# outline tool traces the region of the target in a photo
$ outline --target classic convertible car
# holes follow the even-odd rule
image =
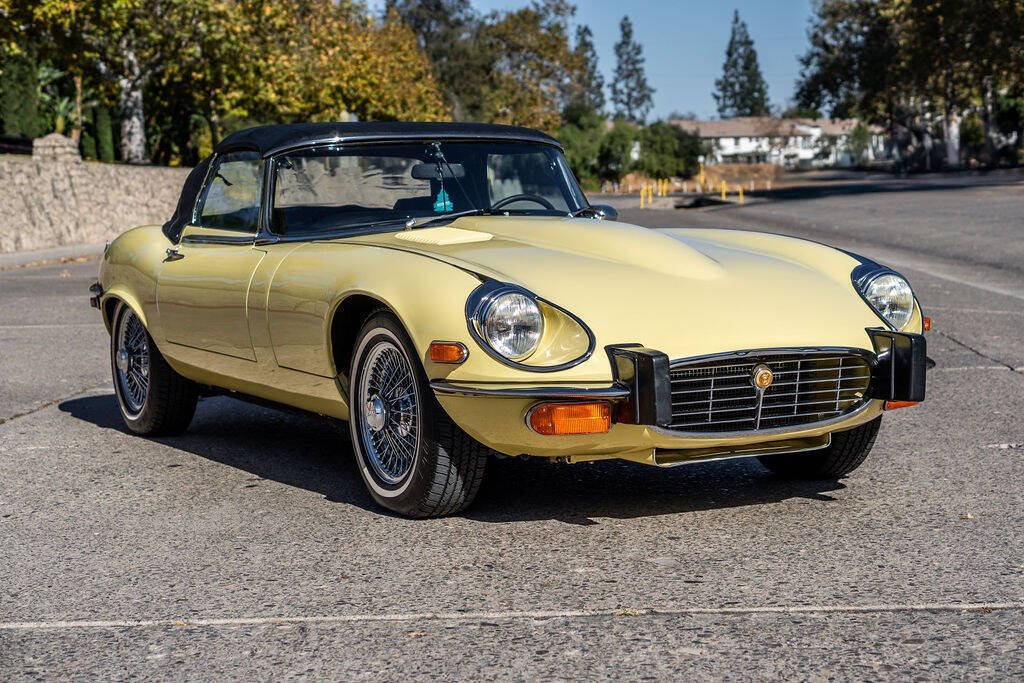
[[[927,360],[922,311],[906,279],[869,259],[801,239],[736,230],[650,229],[614,222],[613,210],[589,205],[554,138],[529,129],[481,124],[325,123],[258,127],[232,134],[188,175],[174,216],[166,224],[129,229],[106,248],[92,299],[110,331],[113,384],[124,422],[136,434],[170,434],[187,429],[200,396],[218,393],[279,404],[347,421],[358,469],[373,499],[388,509],[416,518],[454,513],[472,502],[490,457],[530,455],[571,463],[616,458],[660,466],[753,455],[784,477],[839,478],[859,466],[872,448],[884,411],[924,400]]]

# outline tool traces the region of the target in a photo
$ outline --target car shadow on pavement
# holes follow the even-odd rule
[[[776,503],[795,498],[826,503],[835,499],[828,494],[846,487],[838,481],[792,482],[769,475],[754,459],[730,460],[663,469],[632,463],[610,461],[575,465],[555,464],[539,458],[491,459],[487,479],[475,503],[461,516],[474,521],[493,523],[550,520],[582,525],[598,524],[593,518],[623,519]],[[131,436],[164,445],[277,482],[318,493],[329,501],[343,503],[381,513],[363,487],[344,428],[322,418],[281,412],[225,398],[203,399],[188,431],[181,436],[152,438]],[[101,428],[127,433],[112,393],[71,399],[57,405],[62,412]]]

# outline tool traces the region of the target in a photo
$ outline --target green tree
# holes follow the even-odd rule
[[[713,95],[717,105],[719,115],[725,117],[750,116],[760,116],[769,114],[767,86],[761,73],[753,40],[750,38],[746,24],[740,19],[738,11],[734,11],[730,39],[726,49],[722,75],[715,83],[715,91]]]
[[[632,124],[620,119],[616,121],[613,127],[602,138],[599,150],[598,159],[600,178],[616,182],[632,170],[634,163],[632,157],[634,146],[639,140],[641,129]]]
[[[604,118],[586,103],[569,104],[563,112],[564,123],[556,135],[564,147],[567,162],[575,175],[586,190],[597,190],[601,176],[599,157],[604,130]]]
[[[37,67],[34,52],[21,49],[17,53],[11,52],[4,58],[0,72],[0,118],[3,122],[4,135],[23,136],[33,138],[43,133],[39,110],[39,89],[37,79]]]
[[[858,122],[850,133],[847,143],[847,150],[855,163],[862,161],[870,148],[871,144],[871,130],[862,122]]]
[[[816,3],[808,34],[810,47],[804,56],[795,99],[802,105],[829,107],[833,116],[855,116],[887,125],[906,157],[928,169],[934,157],[943,156],[948,165],[957,165],[962,147],[960,123],[977,112],[985,132],[984,156],[993,160],[995,111],[1000,93],[1008,92],[1024,83],[1024,2],[1020,0],[821,0]],[[945,145],[933,145],[934,139],[942,139]]]
[[[584,24],[577,27],[575,44],[573,55],[577,63],[578,78],[570,80],[567,100],[570,105],[582,106],[597,112],[603,111],[605,105],[604,80],[598,66],[598,60],[591,29]]]
[[[576,9],[564,0],[538,0],[516,11],[492,13],[481,27],[478,38],[480,48],[488,57],[487,85],[475,117],[482,120],[527,126],[553,132],[561,125],[560,111],[566,82],[579,78],[578,64],[568,44],[568,22]]]
[[[823,0],[818,2],[808,30],[809,49],[801,58],[801,71],[797,86],[795,100],[799,106],[830,111],[831,117],[844,118],[857,115],[875,120],[892,113],[905,76],[905,70],[900,61],[899,38],[891,14],[883,3],[872,0]]]
[[[468,0],[387,0],[384,9],[384,17],[394,11],[414,33],[418,43],[429,59],[434,77],[455,120],[464,120],[471,110],[478,111],[481,100],[480,93],[486,86],[488,64],[477,40],[482,21]]]
[[[633,27],[629,17],[625,15],[620,24],[620,40],[615,44],[616,64],[613,81],[611,85],[611,98],[615,108],[616,115],[634,123],[642,124],[653,106],[653,95],[655,91],[647,82],[644,66],[645,62],[641,45],[633,39]]]

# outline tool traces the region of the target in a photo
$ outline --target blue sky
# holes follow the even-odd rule
[[[729,2],[714,0],[636,0],[629,2],[610,0],[574,0],[577,7],[576,21],[590,26],[594,34],[600,67],[608,81],[614,68],[614,45],[619,36],[619,21],[627,13],[634,24],[635,38],[643,45],[648,79],[655,89],[653,118],[663,117],[674,111],[692,111],[702,118],[715,117],[716,110],[712,94],[715,79],[720,76],[733,10],[738,9],[754,41],[762,71],[768,84],[772,104],[785,104],[792,96],[799,71],[798,57],[807,50],[806,28],[811,12],[811,0],[733,0]],[[528,0],[472,0],[479,11],[513,9],[528,4]],[[371,6],[384,4],[371,1]]]

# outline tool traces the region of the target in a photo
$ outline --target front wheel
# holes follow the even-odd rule
[[[454,424],[435,399],[404,331],[392,315],[382,312],[371,315],[360,332],[351,364],[349,397],[350,433],[359,471],[374,500],[383,507],[406,516],[419,518],[448,515],[461,511],[471,503],[482,483],[489,450],[475,441]]]
[[[768,455],[759,457],[760,462],[771,471],[781,476],[798,479],[838,479],[852,472],[864,462],[873,447],[881,422],[881,416],[869,422],[849,430],[832,434],[830,445],[823,449],[807,453],[795,453]]]
[[[198,397],[197,386],[174,371],[160,353],[141,320],[128,305],[120,303],[115,313],[111,337],[111,365],[115,392],[124,424],[133,432],[145,435],[167,435],[180,433],[188,427],[194,414]]]

